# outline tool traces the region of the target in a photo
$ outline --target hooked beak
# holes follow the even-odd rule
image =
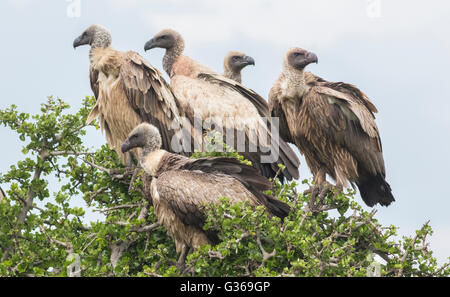
[[[88,44],[88,42],[84,41],[82,37],[83,36],[80,36],[78,37],[74,40],[73,45],[74,49],[76,49],[76,47],[83,45]]]
[[[312,63],[316,63],[317,65],[318,61],[318,57],[316,56],[317,55],[311,52],[309,52],[306,55],[306,57],[308,64]]]
[[[126,139],[122,145],[121,148],[122,153],[126,153],[128,151],[132,148],[130,143],[129,139]]]
[[[252,57],[248,56],[244,56],[244,61],[245,65],[255,65],[255,61]]]
[[[144,50],[146,51],[152,49],[156,47],[154,42],[154,38],[152,38],[152,39],[145,43]]]

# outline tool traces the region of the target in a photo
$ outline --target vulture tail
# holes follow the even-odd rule
[[[392,194],[392,191],[390,186],[382,175],[378,174],[377,176],[364,177],[359,179],[356,183],[359,189],[361,197],[366,204],[371,207],[378,203],[383,206],[388,206],[395,200]]]

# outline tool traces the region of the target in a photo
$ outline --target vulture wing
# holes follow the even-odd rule
[[[216,73],[200,73],[198,77],[212,83],[215,83],[220,85],[234,90],[238,92],[254,105],[258,111],[261,117],[268,117],[269,113],[267,102],[259,95],[254,91],[245,87],[240,83]]]
[[[176,133],[175,127],[181,127],[183,123],[181,119],[185,118],[190,113],[182,113],[177,101],[169,85],[164,79],[159,71],[151,65],[137,53],[131,51],[126,53],[126,58],[120,70],[120,74],[123,79],[123,88],[131,106],[143,121],[147,122],[157,127],[161,134],[162,140],[162,148],[172,152],[171,143],[172,139]]]
[[[191,113],[182,113],[177,100],[168,84],[157,69],[152,66],[136,52],[120,52],[111,50],[95,66],[90,68],[90,83],[97,101],[87,120],[88,123],[98,116],[102,128],[106,133],[107,141],[117,149],[133,128],[140,122],[147,122],[157,127],[161,134],[162,140],[162,147],[168,151],[174,151],[171,144],[173,140],[180,142],[183,134],[178,132],[191,121],[187,118]],[[188,105],[184,110],[190,110]]]
[[[270,190],[272,187],[271,183],[254,168],[242,163],[238,159],[223,157],[218,157],[216,158],[205,158],[193,160],[185,164],[181,169],[185,169],[195,171],[200,171],[206,173],[220,172],[231,176],[240,182],[249,191],[256,197],[259,202],[266,206],[270,214],[283,218],[287,216],[290,211],[290,207],[286,204],[264,193],[264,191]]]
[[[99,85],[98,80],[99,72],[95,68],[91,66],[90,69],[90,82],[91,88],[94,94],[95,98],[98,98],[99,94]]]
[[[218,197],[226,197],[230,198],[233,204],[246,199],[250,200],[252,205],[261,205],[254,198],[250,192],[238,181],[232,177],[224,174],[213,174],[200,171],[180,170],[172,170],[165,172],[158,176],[156,183],[156,187],[160,202],[158,207],[168,208],[183,224],[193,227],[199,231],[203,232],[203,226],[206,220],[205,205],[219,203]],[[213,232],[206,232],[206,235],[211,242],[218,243],[217,235]]]
[[[6,195],[2,188],[0,186],[0,202],[5,199]]]
[[[279,132],[280,136],[284,141],[289,142],[295,144],[295,140],[293,138],[288,125],[286,116],[283,110],[282,105],[279,99],[281,92],[278,82],[271,90],[269,96],[269,108],[271,115],[271,117],[278,118],[279,122]]]
[[[373,113],[377,111],[366,95],[354,86],[342,83],[324,83],[310,89],[303,99],[303,105],[310,118],[314,121],[315,128],[320,130],[331,141],[347,150],[357,162],[358,177],[355,181],[360,191],[361,196],[367,205],[373,206],[377,203],[386,206],[395,200],[392,194],[390,186],[385,179],[385,169],[380,138]]]
[[[336,88],[334,88],[334,84],[313,87],[303,98],[303,104],[310,116],[315,122],[315,126],[337,144],[346,148],[353,156],[357,160],[359,168],[373,175],[381,174],[384,178],[385,174],[384,161],[382,155],[382,151],[381,142],[373,113],[364,102],[364,97],[356,97],[352,89],[343,92]]]
[[[201,229],[205,219],[204,204],[217,204],[220,197],[226,197],[230,198],[232,203],[241,202],[248,199],[253,206],[262,205],[266,206],[270,214],[283,218],[287,216],[290,210],[288,205],[261,192],[270,189],[270,182],[259,174],[256,169],[240,163],[237,159],[219,157],[217,158],[208,158],[193,160],[188,162],[178,169],[167,171],[159,175],[156,183],[157,189],[160,199],[164,200],[171,209],[184,224],[197,226]]]
[[[173,76],[171,83],[174,91],[185,98],[189,98],[185,105],[189,104],[196,107],[201,114],[202,119],[208,119],[215,123],[220,123],[228,128],[232,127],[237,131],[244,131],[246,136],[246,143],[256,144],[257,143],[265,145],[267,150],[274,151],[278,149],[281,161],[286,166],[286,170],[282,173],[287,179],[298,178],[298,170],[299,162],[298,158],[292,149],[282,140],[273,139],[270,130],[270,122],[265,124],[261,117],[269,117],[269,111],[267,102],[255,92],[245,87],[236,81],[226,78],[221,75],[213,73],[201,72],[196,79],[185,76]],[[277,163],[267,164],[260,163],[261,152],[249,152],[244,155],[253,162],[266,177],[274,177],[278,169]]]

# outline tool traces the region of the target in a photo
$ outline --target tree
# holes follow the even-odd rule
[[[67,113],[68,105],[61,100],[50,97],[41,107],[40,113],[32,116],[19,112],[15,106],[0,111],[0,123],[17,133],[23,144],[24,159],[11,166],[9,171],[0,175],[0,184],[10,186],[0,203],[0,276],[177,276],[182,273],[175,267],[176,257],[174,242],[158,223],[144,185],[142,172],[134,178],[131,170],[124,168],[114,152],[105,145],[97,150],[88,149],[81,139],[86,132],[85,120],[94,103],[94,98],[86,97],[80,110],[75,114]],[[253,209],[246,203],[231,205],[225,196],[220,207],[207,206],[208,216],[205,228],[216,230],[222,242],[214,247],[206,245],[191,253],[186,262],[186,274],[197,276],[361,276],[372,274],[386,276],[448,276],[450,272],[449,264],[438,266],[425,240],[433,232],[427,222],[414,235],[395,242],[396,226],[383,227],[375,218],[375,211],[367,212],[353,199],[354,193],[307,195],[297,193],[297,182],[282,185],[275,180],[273,195],[289,204],[293,210],[285,220],[267,217],[262,208]],[[105,214],[105,221],[84,223],[87,208]],[[86,208],[72,206],[72,201],[85,200]],[[379,255],[385,263],[374,261],[373,255]],[[332,210],[337,210],[338,215],[332,215]],[[228,155],[239,156],[228,151]],[[57,189],[51,194],[50,189]]]

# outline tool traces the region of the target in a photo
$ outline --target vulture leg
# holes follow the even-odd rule
[[[313,198],[313,196],[316,196],[320,190],[320,186],[325,182],[326,182],[326,169],[322,167],[317,172],[313,173],[313,185],[308,189],[304,191],[303,195],[311,194],[311,198]]]
[[[334,185],[326,181],[319,186],[320,190],[319,199],[321,204],[325,203],[324,202],[324,200],[328,194],[333,192]],[[333,198],[334,200],[334,196],[333,194]]]
[[[322,167],[314,174],[314,179],[313,177],[314,185],[317,186],[321,186],[325,181],[326,183],[326,169]]]
[[[180,271],[183,275],[184,273],[186,268],[185,265],[186,258],[190,250],[190,247],[185,245],[182,248],[179,258],[177,262],[177,267]]]
[[[324,203],[325,199],[329,193],[333,193],[332,189],[334,188],[334,185],[326,181],[319,186],[313,186],[308,190],[304,192],[310,191],[308,192],[311,194],[308,206],[310,211],[314,213],[316,212],[320,212]],[[333,198],[334,200],[334,195]]]

